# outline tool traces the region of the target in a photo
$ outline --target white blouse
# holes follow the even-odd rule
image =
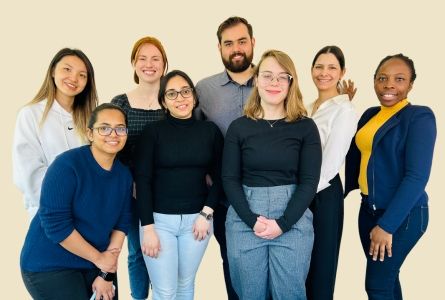
[[[329,181],[333,179],[339,172],[343,164],[350,145],[351,141],[355,134],[357,127],[358,117],[348,95],[344,94],[329,99],[322,103],[316,112],[311,117],[315,122],[318,128],[320,136],[322,148],[322,163],[320,179],[317,190],[317,193],[330,186]],[[311,113],[315,103],[314,101],[308,108]]]

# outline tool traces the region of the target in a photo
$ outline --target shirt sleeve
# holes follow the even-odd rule
[[[138,212],[142,227],[154,223],[153,212],[153,175],[155,155],[154,154],[156,140],[155,130],[150,123],[145,129],[140,136],[136,145],[135,154],[135,173],[134,178],[136,186],[136,199]]]
[[[321,162],[322,157],[321,144],[318,130],[313,120],[309,118],[310,123],[303,139],[303,143],[300,150],[299,157],[299,162],[297,180],[297,186],[282,216],[276,220],[277,223],[283,232],[287,232],[301,217],[309,206],[315,195],[320,176]]]
[[[343,109],[341,113],[336,116],[334,120],[322,153],[322,164],[321,168],[320,179],[317,190],[319,192],[330,186],[329,181],[333,179],[339,171],[344,162],[347,153],[351,143],[351,141],[355,134],[357,127],[358,118],[353,108]]]
[[[208,196],[205,205],[215,209],[221,196],[222,192],[221,171],[222,157],[222,153],[223,149],[224,139],[221,132],[217,126],[212,123],[214,131],[213,156],[212,163],[209,174],[213,181],[213,183],[209,190]]]
[[[251,211],[243,190],[242,183],[242,173],[241,166],[242,162],[241,151],[241,141],[236,128],[233,123],[229,127],[224,142],[223,158],[222,175],[223,187],[229,202],[233,207],[239,216],[249,227],[253,228],[256,222],[258,216]]]
[[[37,120],[35,116],[29,108],[25,107],[18,114],[14,136],[13,147],[12,151],[13,157],[13,178],[14,182],[24,195],[26,208],[32,217],[36,213],[39,206],[41,187],[44,176],[48,168],[48,164],[42,147],[39,138],[38,128],[40,120]]]
[[[390,233],[394,233],[400,226],[421,196],[425,192],[425,188],[428,181],[431,169],[435,142],[437,133],[435,117],[431,109],[423,107],[415,113],[410,121],[409,126],[406,143],[404,162],[404,176],[394,196],[382,216],[377,223],[381,228]]]
[[[42,184],[42,188],[40,208],[38,216],[41,218],[41,225],[47,237],[55,243],[59,243],[66,239],[74,230],[74,226],[72,212],[72,203],[74,199],[77,183],[76,175],[73,169],[61,160],[56,159],[48,169]]]
[[[127,189],[125,200],[126,198],[126,200],[123,205],[122,211],[118,221],[114,229],[117,230],[121,231],[127,234],[131,224],[131,209],[132,197],[133,183],[132,178],[129,171],[128,172]]]

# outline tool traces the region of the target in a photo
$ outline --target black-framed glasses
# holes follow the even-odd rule
[[[189,87],[184,87],[186,88],[183,88],[179,91],[172,89],[167,90],[164,94],[167,99],[171,100],[175,100],[178,96],[179,93],[184,98],[188,98],[192,96],[193,94],[193,88]]]
[[[115,132],[117,136],[126,136],[128,133],[128,128],[126,127],[116,127],[114,128],[106,126],[100,126],[98,127],[94,127],[90,129],[95,130],[97,130],[98,134],[102,136],[107,136],[111,135],[113,131]]]
[[[266,84],[271,84],[275,78],[277,80],[278,84],[282,85],[286,85],[290,83],[293,78],[290,74],[284,73],[280,73],[276,75],[269,71],[262,71],[264,72],[260,72],[258,76],[260,81],[261,81]]]

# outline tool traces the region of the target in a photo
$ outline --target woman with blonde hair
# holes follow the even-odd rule
[[[255,70],[255,85],[244,110],[245,116],[234,120],[227,131],[224,148],[222,176],[224,189],[231,205],[227,214],[226,231],[229,262],[232,282],[237,293],[241,299],[265,299],[270,293],[273,299],[306,299],[305,282],[308,271],[313,239],[312,214],[308,207],[315,194],[320,175],[321,157],[320,137],[314,121],[307,117],[298,83],[295,67],[290,57],[281,51],[269,50],[264,53]]]
[[[25,206],[31,218],[35,215],[39,207],[41,184],[47,169],[56,156],[67,150],[80,146],[86,143],[87,122],[98,101],[92,64],[86,55],[79,49],[62,48],[54,57],[50,63],[43,83],[37,94],[31,102],[20,110],[17,119],[13,145],[13,174],[14,182],[24,194]]]
[[[134,164],[133,160],[136,141],[147,124],[159,120],[164,119],[165,114],[158,102],[158,95],[161,77],[165,74],[168,68],[168,62],[165,50],[160,41],[156,37],[147,36],[139,39],[134,45],[131,54],[131,62],[134,72],[133,76],[136,87],[132,90],[124,94],[121,94],[113,98],[111,102],[120,107],[126,112],[128,120],[128,140],[123,150],[118,155],[119,159],[125,164],[129,166],[134,175]],[[130,283],[131,294],[134,299],[147,299],[150,281],[141,251],[139,236],[139,221],[137,213],[135,212],[136,202],[134,197],[132,213],[132,223],[128,235],[128,268]]]

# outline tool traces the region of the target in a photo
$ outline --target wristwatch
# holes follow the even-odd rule
[[[100,269],[98,276],[103,278],[106,281],[110,282],[115,280],[116,278],[116,273],[106,272],[105,272],[101,270]]]
[[[208,214],[203,211],[199,211],[201,212],[199,214],[204,217],[207,221],[211,221],[213,218],[213,214],[211,213]]]

